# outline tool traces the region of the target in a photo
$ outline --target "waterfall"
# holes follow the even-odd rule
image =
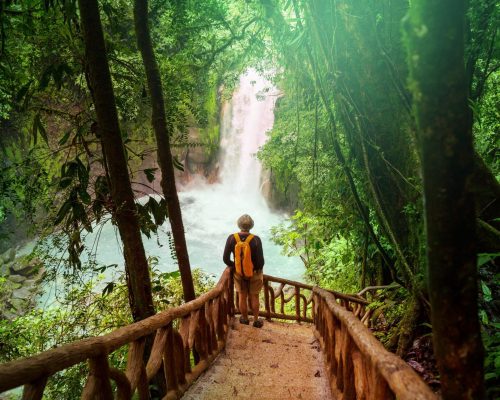
[[[273,109],[275,104],[277,89],[257,74],[255,70],[250,70],[241,77],[239,86],[236,90],[230,102],[226,102],[223,108],[221,130],[221,166],[220,176],[222,184],[236,193],[245,194],[247,201],[257,203],[261,203],[263,199],[260,193],[261,163],[256,159],[255,154],[266,141],[266,132],[272,128],[274,121]]]
[[[224,268],[222,256],[227,236],[237,231],[236,221],[240,215],[246,213],[251,215],[255,222],[253,232],[262,238],[265,261],[264,271],[268,274],[295,280],[302,280],[304,266],[298,257],[291,258],[281,255],[281,248],[272,242],[270,228],[282,222],[285,216],[274,213],[269,209],[260,191],[261,166],[255,155],[261,145],[265,143],[267,131],[272,128],[274,117],[273,112],[277,90],[252,69],[242,76],[232,98],[223,105],[221,125],[221,146],[219,183],[208,184],[201,178],[195,179],[179,193],[188,249],[192,268],[198,268],[218,278]],[[123,271],[124,262],[120,239],[116,227],[108,222],[100,229],[96,229],[84,238],[86,247],[95,251],[97,262],[102,265],[117,264],[116,271]],[[149,238],[142,236],[147,256],[157,256],[159,270],[172,271],[178,268],[170,253],[168,242],[169,223],[167,221],[164,226],[160,227],[158,237]],[[53,288],[48,288],[46,293],[40,300],[40,305],[53,299],[56,281]],[[108,278],[112,279],[113,271],[107,271]],[[85,251],[82,255],[82,262],[86,261]]]
[[[219,182],[211,185],[198,181],[193,182],[180,194],[191,265],[219,275],[222,267],[222,252],[228,235],[238,230],[236,223],[237,218],[244,213],[250,214],[256,223],[252,232],[261,237],[266,261],[264,269],[267,273],[301,281],[304,268],[298,256],[291,258],[281,255],[281,248],[272,242],[270,229],[284,220],[285,216],[274,213],[268,207],[260,189],[262,167],[255,154],[267,139],[266,132],[272,129],[274,121],[274,108],[278,93],[277,89],[254,70],[250,69],[240,77],[239,84],[230,100],[224,103],[222,107]]]

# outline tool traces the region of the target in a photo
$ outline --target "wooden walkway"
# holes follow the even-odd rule
[[[264,275],[263,309],[260,314],[267,319],[262,329],[242,325],[233,318],[237,312],[231,271],[226,268],[215,288],[193,300],[178,307],[168,309],[146,319],[117,329],[105,335],[72,342],[25,359],[14,360],[0,365],[0,393],[23,385],[23,399],[42,400],[47,383],[57,379],[57,373],[80,363],[88,362],[89,373],[81,394],[81,400],[150,400],[149,386],[157,374],[163,372],[167,387],[162,396],[162,400],[178,400],[184,395],[185,400],[234,399],[299,399],[390,400],[437,400],[436,396],[414,371],[400,358],[384,349],[368,328],[371,312],[365,299],[275,277]],[[127,352],[127,363],[119,368],[109,363],[109,355],[120,349]],[[145,362],[146,340],[149,336],[154,338],[150,353]],[[272,319],[295,321],[291,323],[270,322]]]
[[[332,399],[319,342],[315,338],[310,324],[303,324],[272,322],[265,322],[264,327],[260,329],[240,324],[235,318],[231,322],[226,347],[203,375],[191,386],[182,399],[187,400],[248,399],[283,400],[281,399],[326,400]]]

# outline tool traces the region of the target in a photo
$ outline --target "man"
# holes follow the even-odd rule
[[[241,314],[240,323],[249,325],[248,312],[248,297],[250,301],[254,319],[253,326],[259,328],[263,327],[263,321],[258,319],[259,313],[259,294],[263,284],[263,271],[264,261],[262,243],[258,236],[249,234],[254,225],[253,219],[248,215],[244,213],[237,221],[240,232],[230,235],[227,239],[223,256],[223,260],[226,265],[233,268],[235,288],[239,295],[239,307]],[[236,268],[235,263],[237,260],[243,262],[240,255],[235,255],[235,249],[239,242],[244,242],[248,241],[251,257],[251,264],[253,264],[253,275],[250,277],[244,277],[245,273],[241,271],[241,268]],[[234,258],[231,261],[231,252]],[[239,244],[239,248],[243,247]]]

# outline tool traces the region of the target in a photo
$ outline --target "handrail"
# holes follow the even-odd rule
[[[113,398],[111,380],[116,383],[116,399],[131,399],[137,390],[139,400],[149,399],[148,384],[162,368],[166,383],[164,400],[179,399],[195,379],[206,369],[224,347],[229,329],[230,318],[235,312],[232,273],[227,267],[215,288],[190,302],[157,314],[147,319],[118,329],[106,335],[80,340],[24,359],[16,360],[0,365],[0,393],[24,384],[23,399],[41,399],[48,379],[57,372],[82,362],[88,361],[89,375],[81,396],[83,400]],[[356,297],[285,279],[264,275],[264,309],[261,313],[268,319],[275,318],[314,323],[315,331],[324,353],[333,395],[346,400],[358,398],[417,400],[437,399],[435,395],[409,366],[400,358],[384,349],[382,345],[367,328],[371,311],[366,308],[367,302]],[[112,367],[108,363],[108,355],[125,345],[129,346],[125,372]],[[145,340],[155,334],[148,361],[144,362]],[[293,300],[296,306],[286,309],[286,305]]]
[[[295,281],[277,277],[275,277],[264,274],[264,280],[280,283],[287,284],[296,287],[305,289],[312,290],[314,286],[300,282]],[[346,294],[332,290],[328,289],[323,289],[333,294],[335,297],[347,301],[367,305],[370,303],[357,295],[352,295]]]
[[[315,333],[319,340],[325,356],[333,396],[346,400],[366,398],[379,399],[422,400],[434,400],[438,398],[410,366],[397,356],[387,351],[359,319],[339,305],[331,293],[318,287],[313,287],[314,305],[314,317]]]
[[[264,275],[264,305],[265,309],[259,313],[267,319],[274,318],[288,320],[293,320],[297,322],[305,322],[312,323],[313,298],[313,290],[314,286],[282,278]],[[369,318],[371,311],[365,309],[369,302],[364,299],[331,290],[327,290],[342,306],[353,313],[367,325],[370,323]],[[289,312],[285,309],[286,305],[294,300],[293,312]],[[277,288],[273,288],[272,283],[279,284]],[[288,297],[284,296],[288,294],[287,285],[290,293]],[[309,292],[307,297],[304,293],[305,291]],[[278,302],[279,310],[275,309]]]
[[[370,291],[374,291],[384,289],[394,289],[399,288],[402,286],[394,281],[392,284],[386,285],[368,286],[363,289],[359,292],[358,291],[357,296],[362,296],[366,293]]]
[[[118,329],[106,335],[85,339],[67,344],[31,357],[13,361],[0,365],[0,393],[25,384],[24,394],[33,392],[35,385],[38,389],[36,397],[28,397],[41,399],[47,379],[57,372],[89,359],[90,373],[82,397],[84,399],[93,399],[95,393],[110,393],[110,378],[116,382],[120,393],[127,393],[124,398],[130,398],[137,388],[140,399],[147,398],[147,388],[149,380],[158,372],[164,358],[165,373],[167,380],[167,398],[179,398],[192,381],[207,368],[211,359],[224,347],[229,321],[228,317],[233,313],[233,290],[230,269],[225,269],[216,287],[193,301],[157,314],[149,318]],[[126,373],[109,367],[107,357],[112,352],[127,344],[130,345]],[[155,338],[147,365],[142,361],[146,337],[156,332]],[[191,354],[200,357],[192,371],[189,358]],[[178,332],[172,325],[172,321],[181,318]]]

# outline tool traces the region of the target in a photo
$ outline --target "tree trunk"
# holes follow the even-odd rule
[[[129,296],[130,305],[134,321],[144,319],[155,314],[152,298],[150,277],[138,221],[136,207],[132,190],[121,136],[111,78],[108,64],[97,0],[79,0],[80,15],[91,87],[97,117],[98,129],[100,136],[109,174],[111,186],[111,193],[114,203],[114,214],[124,249],[125,266]]]
[[[427,239],[428,282],[431,303],[434,349],[442,383],[442,394],[444,399],[484,399],[483,366],[483,349],[478,318],[477,297],[476,237],[475,233],[476,221],[471,182],[474,172],[474,155],[468,105],[467,81],[464,65],[464,32],[465,0],[413,0],[407,23],[407,35],[411,76],[410,85],[413,92],[421,149],[424,187],[424,199]]]
[[[159,70],[153,50],[148,22],[148,0],[136,0],[134,4],[134,17],[138,46],[143,59],[152,106],[152,123],[156,138],[158,160],[162,175],[161,185],[163,193],[166,198],[169,218],[183,287],[184,298],[186,302],[195,299],[195,294],[191,271],[180,206],[176,188],[174,170],[169,140],[169,134],[165,111],[165,106],[162,87],[162,83]]]

